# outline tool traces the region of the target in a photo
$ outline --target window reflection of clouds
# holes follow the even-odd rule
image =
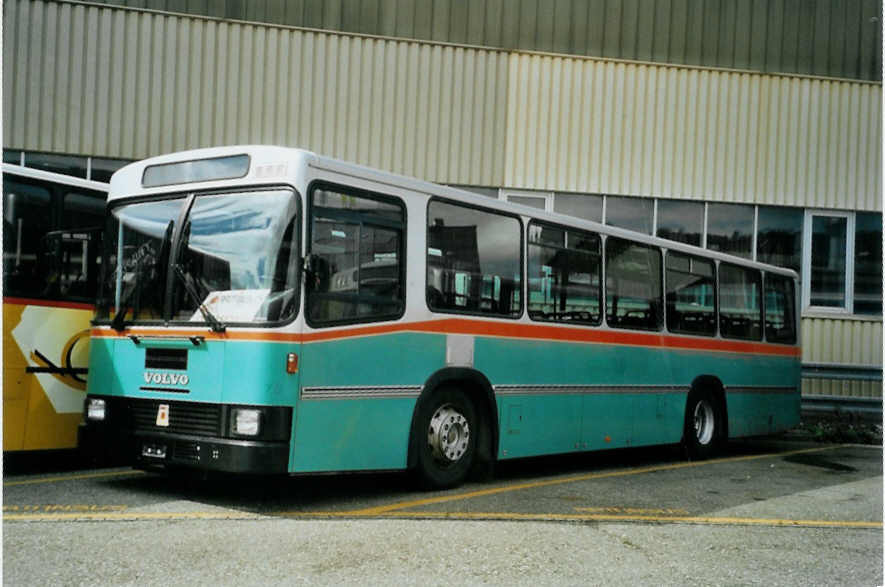
[[[440,202],[434,202],[430,209],[430,225],[434,226],[439,218],[446,227],[477,227],[477,244],[482,274],[507,275],[518,273],[520,253],[519,234],[519,223],[515,218],[487,213],[483,211],[451,205]]]
[[[124,226],[128,230],[137,231],[147,236],[158,239],[163,238],[167,226],[170,220],[177,220],[183,200],[181,199],[130,205],[114,210],[113,214]]]
[[[278,240],[282,235],[294,209],[290,192],[269,192],[238,197],[234,195],[204,196],[197,199],[190,215],[191,229],[190,248],[203,254],[222,258],[230,265],[231,289],[258,289],[268,286],[273,276],[269,273],[276,263],[276,255],[279,251]]]

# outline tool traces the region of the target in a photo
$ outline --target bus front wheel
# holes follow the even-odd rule
[[[441,389],[432,395],[420,410],[417,430],[418,449],[417,472],[420,480],[425,487],[436,489],[450,488],[460,484],[464,481],[474,462],[479,431],[475,407],[467,395],[459,389],[450,387]]]
[[[709,393],[691,393],[688,398],[684,425],[683,442],[688,458],[694,460],[701,460],[709,458],[714,455],[721,446],[723,429],[719,405]]]

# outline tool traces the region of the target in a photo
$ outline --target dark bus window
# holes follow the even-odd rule
[[[551,226],[533,223],[528,228],[528,313],[533,320],[547,321],[573,322],[598,325],[601,321],[601,291],[600,282],[601,270],[600,237],[596,234],[573,231]]]
[[[50,190],[44,187],[30,183],[21,182],[9,175],[5,175],[3,185],[3,216],[4,220],[3,239],[3,255],[4,295],[24,297],[47,297],[51,295],[52,286],[47,279],[47,268],[40,262],[42,239],[52,228],[53,196]]]
[[[669,251],[667,255],[666,272],[666,281],[667,327],[670,332],[714,336],[716,332],[715,283],[715,265],[712,261]]]
[[[795,293],[793,280],[788,277],[767,273],[765,273],[765,336],[767,341],[792,344],[796,342],[797,335],[795,321]]]
[[[105,212],[106,194],[88,191],[70,191],[63,196],[63,212],[61,218],[61,228],[82,228],[103,227],[105,220]]]
[[[98,276],[100,270],[101,238],[101,227],[80,230],[65,230],[51,231],[43,237],[41,245],[41,265],[46,271],[47,284],[46,295],[55,299],[94,303],[97,292]]]
[[[307,319],[314,324],[324,324],[392,319],[401,316],[404,310],[404,250],[405,208],[399,201],[360,192],[341,193],[332,189],[314,189],[311,193],[311,208],[309,272],[307,276]]]
[[[662,315],[661,252],[657,248],[611,237],[606,240],[606,318],[608,325],[617,328],[659,330],[662,324]]]
[[[761,275],[759,271],[722,263],[719,270],[720,286],[719,292],[720,312],[719,323],[722,337],[739,339],[756,340],[762,340],[761,315]]]
[[[430,309],[436,311],[477,313],[513,317],[521,315],[521,226],[519,220],[513,217],[440,201],[431,201],[428,210],[427,284],[427,301]]]

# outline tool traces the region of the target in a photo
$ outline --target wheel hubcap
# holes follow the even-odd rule
[[[702,400],[696,404],[694,411],[694,429],[697,441],[701,445],[708,445],[712,440],[715,427],[714,415],[712,405],[706,400]]]
[[[465,453],[469,444],[470,430],[467,418],[450,404],[446,404],[437,409],[430,421],[428,432],[428,443],[431,448],[434,459],[447,464],[457,462]]]

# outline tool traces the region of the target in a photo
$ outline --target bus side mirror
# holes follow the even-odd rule
[[[305,283],[309,286],[313,283],[316,273],[317,259],[315,254],[308,254],[303,258],[302,267]]]

